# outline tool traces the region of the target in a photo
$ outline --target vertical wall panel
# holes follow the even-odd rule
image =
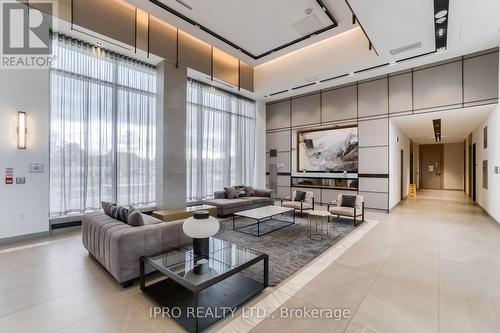
[[[381,119],[360,121],[358,125],[359,145],[360,147],[375,146],[388,145],[388,118],[383,118]]]
[[[213,52],[213,73],[214,77],[218,79],[233,85],[238,86],[239,80],[239,63],[237,59],[230,55],[214,47]]]
[[[272,157],[271,158],[269,154],[266,154],[266,171],[269,172],[269,165],[272,164],[282,165],[284,166],[278,167],[278,173],[289,173],[291,172],[290,159],[290,152],[279,152],[276,157]]]
[[[414,71],[414,106],[416,110],[420,109],[437,108],[445,106],[461,105],[462,101],[462,61],[456,61],[456,62]]]
[[[135,7],[123,1],[82,0],[73,0],[73,23],[77,25],[127,44],[131,46],[135,46]]]
[[[241,88],[242,88],[251,92],[254,92],[254,71],[253,67],[241,61],[240,62],[240,80]]]
[[[381,193],[361,192],[361,191],[358,193],[364,197],[365,207],[367,208],[383,210],[387,210],[388,209],[388,205],[389,195],[386,193]]]
[[[389,174],[388,166],[389,156],[388,150],[389,152],[389,147],[364,147],[366,148],[359,147],[359,174]]]
[[[266,150],[268,153],[271,149],[275,149],[280,152],[289,151],[291,150],[290,143],[290,132],[291,131],[287,130],[286,131],[267,133],[266,136]]]
[[[387,178],[368,178],[360,177],[359,180],[359,191],[376,192],[388,193],[389,179]]]
[[[387,78],[372,81],[359,84],[358,89],[358,97],[359,117],[373,116],[387,114],[388,112],[388,91]]]
[[[208,44],[196,38],[191,36],[185,32],[179,31],[178,50],[179,63],[189,68],[191,68],[206,74],[211,75],[212,65],[212,47]]]
[[[268,104],[266,110],[266,120],[267,130],[282,128],[286,128],[290,127],[291,123],[290,118],[290,100],[286,100],[278,103]]]
[[[292,126],[299,126],[303,125],[316,124],[320,123],[320,104],[321,106],[320,97],[321,99],[319,92],[318,94],[310,95],[292,99]]]
[[[390,77],[389,80],[389,113],[395,113],[407,111],[411,111],[413,106],[412,103],[412,76],[411,71],[410,73],[402,74]]]
[[[355,85],[337,89],[325,91],[322,94],[322,122],[339,121],[349,119],[356,119],[357,115],[357,87]]]
[[[499,57],[498,52],[480,56],[464,60],[464,103],[498,98],[498,63]]]
[[[146,51],[148,50],[148,44],[149,32],[148,34],[149,17],[148,13],[142,10],[137,9],[136,16],[136,45],[137,49],[140,49]]]
[[[177,29],[174,27],[154,17],[150,17],[149,36],[150,43],[149,48],[150,53],[154,54],[168,60],[172,62],[177,62]]]

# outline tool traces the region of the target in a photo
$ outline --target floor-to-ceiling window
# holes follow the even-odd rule
[[[187,94],[187,201],[201,200],[213,196],[214,191],[223,190],[223,186],[247,184],[253,186],[254,180],[255,154],[255,122],[256,111],[255,102],[239,96],[193,80],[189,80]]]
[[[127,205],[147,205],[155,202],[156,81],[156,73],[153,67],[57,34],[53,40],[53,51],[55,58],[50,75],[51,95],[50,146],[50,212],[53,217],[99,209],[101,201],[111,201]]]

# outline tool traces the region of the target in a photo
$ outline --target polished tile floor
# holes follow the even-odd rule
[[[342,242],[276,288],[269,288],[247,306],[263,307],[269,311],[266,318],[258,318],[238,310],[237,317],[228,319],[213,327],[211,331],[232,332],[381,332],[500,332],[500,225],[490,220],[477,206],[471,205],[461,192],[443,191],[421,191],[416,199],[407,199],[389,214],[371,212],[367,214],[369,221]],[[0,332],[183,332],[181,328],[172,320],[150,317],[151,302],[143,296],[137,286],[124,290],[90,257],[81,244],[79,231],[74,231],[63,235],[0,247]],[[342,319],[283,318],[283,312],[304,309],[347,309],[350,315]]]

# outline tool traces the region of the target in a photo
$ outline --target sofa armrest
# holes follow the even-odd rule
[[[191,240],[182,230],[183,220],[180,221],[168,222],[129,228],[126,232],[113,234],[110,238],[109,247],[110,245],[110,265],[109,269],[111,274],[120,282],[128,281],[139,276],[139,257],[157,254],[187,243]]]
[[[273,191],[269,189],[254,189],[256,197],[272,197],[272,195]]]
[[[218,191],[214,192],[214,199],[224,199],[226,198],[225,191]]]

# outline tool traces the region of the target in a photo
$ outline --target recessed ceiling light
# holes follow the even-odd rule
[[[442,27],[441,29],[439,29],[437,33],[438,33],[438,36],[443,36],[445,31]]]
[[[446,47],[441,47],[437,49],[437,52],[442,52],[446,51]]]
[[[307,8],[305,11],[305,14],[308,15],[312,14],[313,10],[311,8]]]
[[[446,17],[442,17],[440,18],[439,18],[435,21],[437,24],[441,24],[446,21]]]
[[[356,73],[352,72],[351,72],[347,75],[352,76]]]
[[[102,47],[103,45],[104,44],[100,41],[96,41],[96,45],[99,47]]]
[[[391,65],[395,65],[396,63],[396,61],[392,61],[388,64]]]
[[[447,15],[448,11],[446,10],[442,10],[438,12],[435,15],[435,17],[436,19],[441,18]]]
[[[326,7],[323,6],[322,9],[326,12],[327,11]]]

